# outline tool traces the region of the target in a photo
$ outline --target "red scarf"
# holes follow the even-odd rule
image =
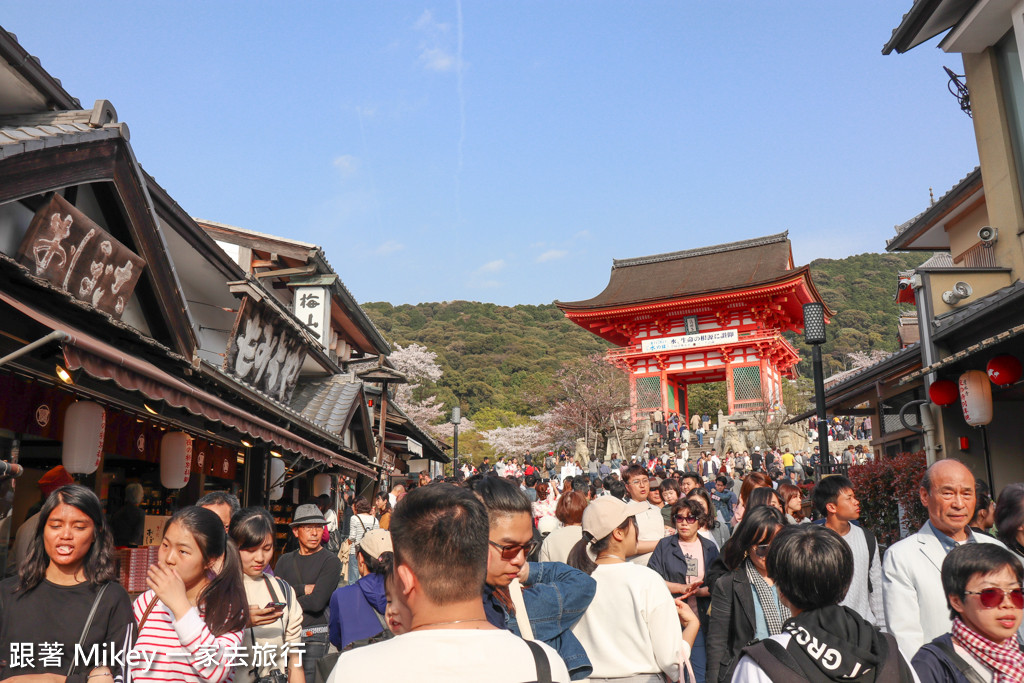
[[[995,683],[1016,683],[1024,680],[1024,655],[1018,647],[1016,637],[1007,638],[1001,644],[997,644],[967,627],[960,619],[956,618],[953,622],[952,634],[953,639],[975,658],[993,671]]]

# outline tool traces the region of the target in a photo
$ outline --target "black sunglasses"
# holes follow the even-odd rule
[[[489,540],[490,545],[499,550],[502,560],[509,561],[515,559],[520,552],[524,552],[527,558],[535,551],[539,544],[536,540],[532,540],[524,544],[503,545]]]
[[[694,516],[688,516],[676,515],[674,520],[678,523],[686,523],[691,524],[697,522],[698,518]]]
[[[765,558],[768,552],[770,547],[770,543],[763,543],[765,544],[760,544],[754,547],[754,550],[758,557]]]

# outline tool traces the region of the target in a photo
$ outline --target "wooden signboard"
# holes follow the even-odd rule
[[[157,515],[146,515],[145,520],[142,546],[152,546],[159,545],[162,541],[163,533],[167,522],[171,516]]]
[[[33,271],[36,276],[43,278],[80,300],[86,302],[116,318],[120,318],[145,265],[145,261],[56,193],[34,216],[18,251],[18,261]]]
[[[284,404],[288,404],[307,353],[305,343],[274,310],[264,304],[246,296],[242,301],[229,340],[224,366],[224,371]]]

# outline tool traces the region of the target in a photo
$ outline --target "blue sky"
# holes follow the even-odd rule
[[[133,147],[142,164],[191,215],[320,244],[358,300],[403,303],[464,299],[509,304],[589,299],[606,285],[611,260],[713,244],[789,230],[797,263],[882,250],[894,227],[927,207],[929,186],[940,196],[978,163],[972,124],[948,92],[943,64],[962,72],[961,56],[943,54],[932,41],[904,55],[881,56],[881,48],[912,0],[769,2],[491,2],[105,2],[94,4],[35,0],[5,3],[0,23],[86,106],[108,98],[131,129]]]

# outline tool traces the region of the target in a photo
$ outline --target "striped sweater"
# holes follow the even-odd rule
[[[131,679],[140,683],[173,681],[187,683],[229,683],[233,677],[232,655],[238,652],[242,637],[242,631],[229,632],[218,637],[213,635],[201,617],[198,608],[194,607],[179,620],[175,620],[173,613],[164,603],[158,602],[149,615],[138,636],[135,649],[146,652],[146,660],[153,656],[152,665],[147,669],[144,662],[131,668]],[[140,620],[148,605],[157,598],[150,589],[135,600],[133,608],[136,623]]]

